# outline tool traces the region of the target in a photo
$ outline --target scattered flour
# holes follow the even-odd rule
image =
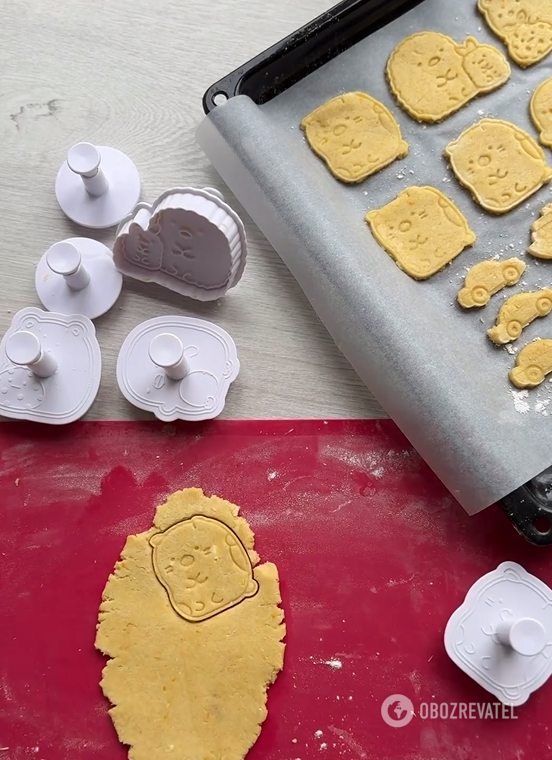
[[[342,661],[338,659],[330,659],[332,660],[325,661],[322,663],[332,668],[333,669],[338,670],[342,668],[343,666]]]
[[[528,398],[529,394],[527,390],[523,390],[519,391],[511,391],[512,396],[514,400],[514,406],[517,412],[524,414],[528,413],[530,410],[530,404],[526,399]]]
[[[314,735],[316,738],[320,738],[324,735],[323,734],[322,730],[317,730],[314,734]]]

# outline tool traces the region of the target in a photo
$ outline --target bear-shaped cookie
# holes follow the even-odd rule
[[[418,187],[413,186],[400,193],[397,198],[382,208],[368,212],[366,219],[376,240],[391,256],[402,270],[415,279],[422,280],[429,278],[448,264],[467,247],[475,242],[476,236],[469,227],[466,219],[452,201],[439,190],[430,186]]]
[[[495,34],[506,44],[509,53],[513,60],[524,68],[532,65],[543,59],[552,49],[552,0],[478,0],[478,8]]]
[[[530,111],[533,121],[539,132],[539,138],[541,143],[552,148],[552,76],[540,84],[536,89],[531,99],[530,107]]]
[[[308,115],[301,121],[301,127],[305,132],[307,141],[313,151],[326,162],[329,169],[335,177],[346,183],[358,183],[387,166],[397,159],[405,157],[408,153],[408,144],[402,138],[399,126],[394,117],[384,104],[364,92],[350,92],[331,99]]]
[[[496,214],[502,214],[511,210],[528,198],[552,178],[552,170],[547,164],[543,150],[529,134],[512,123],[501,120],[485,118],[470,127],[446,147],[445,153],[458,180],[470,190],[475,200],[485,209]]]
[[[490,92],[500,87],[509,79],[511,72],[509,64],[501,52],[491,45],[481,44],[470,35],[461,45],[450,37],[437,32],[425,31],[408,36],[393,51],[388,61],[386,71],[390,87],[399,104],[417,121],[432,123],[442,121],[478,95]]]

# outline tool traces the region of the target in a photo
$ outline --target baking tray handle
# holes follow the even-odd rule
[[[499,505],[510,519],[519,533],[531,543],[538,546],[552,546],[552,466],[539,475],[504,498]]]
[[[343,1],[212,85],[203,96],[203,107],[206,114],[225,101],[238,95],[247,95],[258,105],[268,101],[322,65],[370,34],[416,6],[424,0],[343,0]]]

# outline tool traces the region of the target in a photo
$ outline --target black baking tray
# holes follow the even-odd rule
[[[344,51],[421,3],[424,0],[345,0],[230,73],[208,88],[203,97],[203,107],[206,114],[229,99],[241,95],[246,95],[259,105],[269,101]],[[531,543],[538,546],[552,546],[552,466],[501,500],[499,504],[518,532]]]

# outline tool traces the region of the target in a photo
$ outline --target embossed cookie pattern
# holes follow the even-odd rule
[[[524,347],[517,356],[516,361],[516,366],[510,371],[509,376],[510,380],[516,387],[524,389],[535,388],[543,382],[546,376],[552,372],[552,340],[543,339],[539,339]]]
[[[493,31],[506,45],[511,58],[523,68],[533,65],[543,59],[552,49],[552,2],[548,0],[478,0],[478,8]]]
[[[536,89],[531,99],[530,106],[530,112],[534,123],[540,133],[539,138],[541,143],[552,148],[552,76],[539,85]]]
[[[523,330],[536,319],[547,316],[552,310],[552,290],[546,288],[541,291],[516,294],[505,301],[498,314],[495,326],[487,331],[488,337],[497,345],[507,344],[519,338]]]
[[[166,590],[173,609],[182,617],[191,622],[200,622],[220,613],[255,595],[258,590],[258,583],[253,577],[253,569],[246,550],[237,535],[222,522],[206,516],[196,515],[152,536],[149,541],[153,549],[153,566],[157,578]]]
[[[533,256],[540,259],[552,259],[552,204],[548,204],[541,210],[539,218],[534,223],[531,228],[531,233],[532,243],[527,250]]]
[[[305,117],[300,124],[305,133],[307,141],[313,151],[326,162],[329,169],[335,177],[347,183],[358,183],[377,172],[397,159],[405,157],[408,153],[408,143],[402,139],[400,129],[394,117],[384,104],[363,92],[351,92],[336,97],[327,102]]]
[[[397,198],[382,208],[368,212],[366,219],[376,240],[392,257],[400,268],[413,278],[419,280],[427,279],[447,265],[468,246],[475,242],[476,237],[462,214],[452,201],[440,191],[432,187],[411,187],[401,192]]]
[[[506,213],[524,201],[552,178],[552,170],[546,163],[545,155],[542,149],[529,134],[515,125],[505,121],[493,119],[483,119],[462,133],[459,138],[448,145],[445,151],[454,172],[460,182],[471,191],[474,198],[485,209],[496,214]]]
[[[390,88],[401,107],[415,119],[422,122],[439,122],[458,110],[476,96],[493,91],[501,86],[509,79],[511,72],[509,64],[501,52],[491,45],[479,44],[476,39],[470,36],[461,44],[455,42],[451,37],[436,32],[426,31],[409,36],[395,48],[388,61],[386,71]]]
[[[465,278],[464,287],[459,291],[457,299],[460,305],[464,308],[482,307],[486,305],[492,296],[507,286],[512,286],[518,283],[527,266],[520,259],[513,258],[503,261],[488,260],[480,262],[470,269]]]

